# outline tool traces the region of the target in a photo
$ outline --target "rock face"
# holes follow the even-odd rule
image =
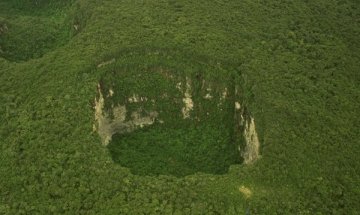
[[[158,114],[157,112],[153,111],[142,117],[142,110],[132,111],[130,119],[126,119],[127,114],[127,110],[125,105],[120,105],[113,107],[112,111],[113,113],[113,118],[110,117],[109,114],[104,111],[105,102],[103,94],[101,92],[101,87],[99,84],[98,87],[99,98],[95,100],[95,119],[96,123],[94,127],[97,131],[100,137],[103,144],[108,145],[112,138],[115,133],[124,133],[131,132],[139,128],[153,124]],[[115,93],[110,92],[110,97]]]
[[[259,158],[259,150],[260,144],[257,133],[256,131],[254,118],[250,117],[248,121],[246,122],[245,123],[244,136],[246,144],[245,149],[242,155],[244,159],[244,163],[247,164],[253,163],[255,161]]]
[[[211,117],[211,114],[227,111],[231,111],[228,116],[234,115],[234,142],[229,144],[235,144],[239,151],[239,160],[242,157],[244,164],[250,164],[256,161],[259,157],[259,152],[260,144],[256,128],[254,119],[243,105],[236,89],[226,87],[218,90],[217,102],[211,94],[214,91],[209,87],[205,88],[201,94],[194,92],[192,81],[188,76],[182,82],[178,82],[174,87],[182,94],[182,102],[178,102],[174,101],[174,103],[179,105],[179,111],[182,115],[182,120],[186,120],[190,121],[195,120],[200,123],[201,119],[199,108],[203,105],[198,101],[196,104],[193,99],[195,95],[204,99],[204,101],[213,102],[213,112],[207,112],[206,117]],[[148,102],[155,103],[155,100],[161,102],[162,95],[157,98],[142,97],[137,94],[132,94],[125,96],[124,105],[113,103],[109,111],[109,107],[105,112],[105,99],[99,83],[98,88],[98,96],[95,100],[95,123],[94,128],[98,133],[104,145],[108,145],[114,134],[131,132],[137,129],[154,124],[155,120],[160,123],[164,123],[164,121],[159,119],[159,113],[164,114],[167,110],[159,108],[154,111],[150,111],[142,105]],[[139,105],[132,112],[128,111],[127,106],[138,103]],[[106,99],[110,99],[116,93],[110,88]],[[230,109],[226,108],[226,101],[235,106]],[[167,91],[163,91],[164,98],[171,98]],[[200,109],[202,112],[205,109]]]
[[[250,164],[256,161],[260,156],[259,154],[260,144],[258,136],[256,129],[255,122],[254,118],[246,112],[246,108],[241,105],[237,100],[234,105],[235,107],[234,120],[235,118],[235,138],[238,145],[238,149],[243,160],[243,164]]]
[[[184,106],[182,109],[183,118],[185,119],[190,117],[190,111],[193,110],[194,105],[193,102],[191,92],[191,83],[189,78],[186,78],[186,89],[185,91],[183,100]]]

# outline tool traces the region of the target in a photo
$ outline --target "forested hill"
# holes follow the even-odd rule
[[[215,1],[195,0],[0,0],[0,214],[312,214],[358,214],[360,210],[360,23],[360,2],[355,0],[319,0],[315,1],[293,0],[219,0]]]

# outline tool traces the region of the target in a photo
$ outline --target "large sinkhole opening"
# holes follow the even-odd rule
[[[95,101],[95,128],[101,138],[103,144],[107,147],[114,162],[130,169],[133,174],[142,175],[173,175],[179,177],[197,173],[222,174],[227,173],[230,166],[234,164],[249,163],[257,158],[259,146],[254,121],[241,104],[242,92],[239,83],[239,76],[235,73],[219,64],[215,66],[202,58],[198,59],[192,55],[193,62],[189,62],[188,56],[164,51],[141,51],[137,52],[132,50],[131,52],[99,63],[97,67],[98,72],[102,75],[98,85],[98,91]]]
[[[40,0],[0,0],[0,57],[13,62],[21,62],[39,58],[55,50],[68,44],[72,37],[78,33],[84,28],[85,21],[79,7],[75,8],[74,1]]]
[[[125,134],[118,134],[114,135],[108,147],[114,161],[130,169],[133,174],[146,175],[168,175],[183,176],[201,172],[215,174],[223,174],[227,172],[230,165],[240,163],[240,159],[239,152],[231,140],[231,135],[228,128],[223,125],[220,124],[216,125],[192,125],[182,128],[170,128],[165,125],[157,125]]]

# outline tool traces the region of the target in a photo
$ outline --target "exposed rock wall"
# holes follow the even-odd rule
[[[184,106],[182,109],[183,118],[185,119],[190,117],[190,111],[193,110],[194,105],[193,102],[191,92],[191,83],[189,78],[187,76],[186,78],[186,87],[183,100]]]
[[[245,127],[243,135],[244,135],[245,140],[246,144],[245,149],[242,155],[244,159],[244,163],[247,164],[253,163],[255,161],[259,158],[259,150],[260,144],[257,133],[256,131],[254,118],[250,117],[249,116],[249,120],[245,123]]]
[[[255,122],[254,118],[246,112],[246,108],[241,105],[237,100],[234,105],[235,105],[235,111],[234,115],[235,121],[235,137],[238,147],[240,154],[243,159],[244,164],[250,164],[254,162],[259,158],[259,154],[260,144],[258,136],[256,129]]]
[[[157,120],[158,122],[163,123],[163,121],[158,119],[158,111],[148,111],[140,108],[129,113],[125,105],[113,105],[111,110],[104,111],[105,99],[101,91],[101,86],[98,84],[98,97],[95,101],[95,129],[99,134],[104,145],[106,145],[111,141],[112,137],[115,133],[122,133],[131,132],[136,129],[151,125]],[[230,100],[234,106],[233,111],[235,121],[234,128],[235,133],[234,142],[238,147],[239,151],[239,160],[242,156],[244,164],[251,164],[259,158],[259,152],[260,144],[255,124],[255,120],[248,112],[241,102],[231,96],[239,97],[236,88],[234,92],[233,92],[226,87],[221,92],[218,103],[218,111],[224,111],[221,105],[225,103],[225,99],[230,99]],[[199,117],[197,116],[191,116],[191,112],[195,107],[192,97],[192,80],[187,77],[185,83],[179,82],[175,87],[183,93],[183,98],[182,100],[183,106],[178,108],[181,112],[184,120],[190,120],[194,117]],[[136,103],[146,103],[148,98],[134,94],[128,96],[127,101],[129,104]],[[213,96],[211,95],[212,89],[208,87],[201,96],[207,100],[212,100]],[[115,92],[110,88],[107,97],[108,98],[112,97]],[[152,98],[149,101],[155,102]],[[157,110],[162,112],[167,110]]]
[[[146,116],[142,116],[142,110],[133,111],[131,114],[131,118],[127,120],[126,118],[127,114],[127,110],[125,105],[118,105],[112,108],[113,118],[110,117],[108,113],[104,111],[105,102],[104,97],[101,91],[101,87],[102,86],[98,85],[98,91],[99,97],[97,100],[95,97],[95,130],[97,130],[103,144],[106,145],[111,141],[112,137],[115,133],[124,133],[131,132],[139,128],[150,125],[154,123],[158,113],[154,111],[149,112]],[[115,93],[110,91],[110,97]]]

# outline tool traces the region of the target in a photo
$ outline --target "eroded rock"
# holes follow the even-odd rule
[[[166,110],[149,111],[144,109],[142,105],[148,102],[155,104],[155,99],[146,97],[139,94],[132,94],[127,97],[124,102],[132,105],[136,104],[138,108],[128,113],[126,105],[112,105],[110,110],[104,111],[105,101],[99,84],[98,89],[98,97],[95,101],[95,117],[96,123],[95,127],[101,138],[102,144],[107,145],[111,140],[113,135],[117,133],[126,133],[154,124],[155,120],[160,123],[165,123],[158,118],[158,111],[163,114]],[[256,161],[259,157],[259,152],[260,144],[255,124],[254,118],[247,112],[246,108],[242,103],[238,96],[239,90],[226,87],[211,94],[214,90],[207,86],[200,96],[208,100],[217,98],[217,111],[230,111],[223,105],[233,105],[233,111],[235,122],[235,139],[238,139],[234,142],[239,150],[239,160],[242,156],[244,164],[250,164]],[[191,112],[196,108],[192,96],[197,96],[196,92],[193,92],[192,81],[188,76],[185,82],[177,82],[174,87],[183,94],[182,105],[178,107],[182,114],[182,119],[192,119],[200,122],[200,116],[195,110],[192,116]],[[171,99],[171,95],[167,91],[163,91],[157,99]],[[115,92],[110,88],[107,94],[107,98],[112,97]],[[211,115],[207,109],[206,116]],[[219,97],[213,97],[213,95],[219,95]],[[231,95],[235,95],[234,99]],[[203,104],[197,104],[200,106]]]
[[[139,128],[153,124],[158,115],[157,111],[149,111],[144,117],[141,109],[131,112],[131,119],[126,120],[127,110],[125,105],[117,105],[112,108],[113,118],[111,118],[109,113],[104,110],[105,104],[104,97],[101,92],[101,87],[99,84],[98,87],[99,98],[95,100],[95,124],[94,128],[98,133],[100,137],[103,144],[108,145],[112,138],[115,133],[124,133],[131,132]]]
[[[244,163],[247,164],[253,163],[255,161],[259,158],[259,151],[260,143],[258,137],[258,135],[256,131],[254,118],[250,117],[249,121],[245,122],[244,136],[246,143],[245,149],[243,153]]]
[[[191,80],[188,78],[186,78],[186,86],[183,100],[184,106],[182,109],[183,118],[185,119],[190,117],[190,113],[192,109],[193,111],[194,104],[192,99],[191,90]]]
[[[236,123],[235,124],[235,133],[238,145],[238,149],[243,160],[243,164],[249,164],[253,163],[260,157],[259,153],[260,147],[260,143],[256,129],[255,122],[254,118],[246,111],[246,108],[237,101],[235,103],[235,115],[234,113]],[[239,140],[242,139],[242,141]]]

